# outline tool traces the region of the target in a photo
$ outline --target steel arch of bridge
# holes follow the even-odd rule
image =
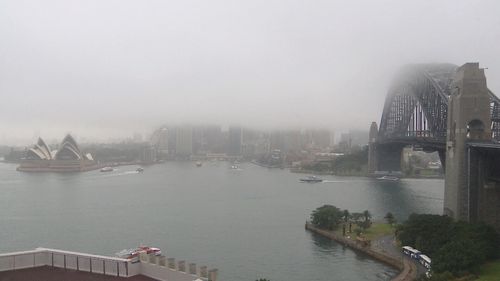
[[[378,135],[378,142],[383,143],[398,142],[412,144],[420,144],[428,146],[443,147],[446,140],[447,118],[448,101],[451,93],[451,82],[458,66],[451,64],[420,64],[405,66],[396,77],[386,97]],[[500,140],[500,100],[490,91],[491,102],[492,136],[495,140]]]

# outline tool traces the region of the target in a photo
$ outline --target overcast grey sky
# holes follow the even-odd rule
[[[39,134],[48,138],[61,138],[67,131],[88,139],[129,136],[134,132],[148,132],[160,124],[170,122],[211,122],[224,124],[235,123],[255,127],[324,127],[343,130],[350,128],[368,129],[371,121],[379,121],[386,92],[392,77],[400,66],[408,63],[445,62],[460,64],[470,61],[479,61],[486,70],[490,90],[500,94],[500,1],[417,0],[413,1],[320,1],[262,0],[240,1],[231,0],[135,1],[122,0],[40,1],[0,0],[0,143],[30,140]]]

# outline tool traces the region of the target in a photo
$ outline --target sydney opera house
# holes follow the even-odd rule
[[[98,168],[97,163],[90,154],[85,154],[79,149],[78,145],[72,136],[68,134],[63,140],[57,150],[51,151],[48,145],[40,137],[37,143],[27,151],[25,158],[17,169],[18,171],[39,172],[75,172],[92,170]]]

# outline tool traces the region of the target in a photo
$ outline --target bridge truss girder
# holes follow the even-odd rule
[[[381,120],[378,138],[378,142],[382,143],[397,142],[438,144],[436,149],[443,147],[446,140],[447,126],[447,111],[452,79],[458,66],[450,64],[429,64],[427,65],[410,65],[405,67],[396,78],[387,95]],[[498,141],[500,140],[500,100],[490,91],[491,102],[492,138]]]

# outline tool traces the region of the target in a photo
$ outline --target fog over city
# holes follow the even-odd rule
[[[92,140],[126,137],[138,132],[146,134],[164,123],[215,123],[225,126],[233,124],[264,129],[318,127],[337,130],[368,129],[372,121],[379,122],[385,96],[393,76],[402,65],[409,63],[449,62],[459,65],[476,60],[485,68],[490,90],[500,95],[500,16],[500,1],[305,1],[271,0],[235,1],[228,0],[148,1],[31,1],[5,0],[0,2],[0,144],[30,144],[38,136],[60,139],[67,132]]]

